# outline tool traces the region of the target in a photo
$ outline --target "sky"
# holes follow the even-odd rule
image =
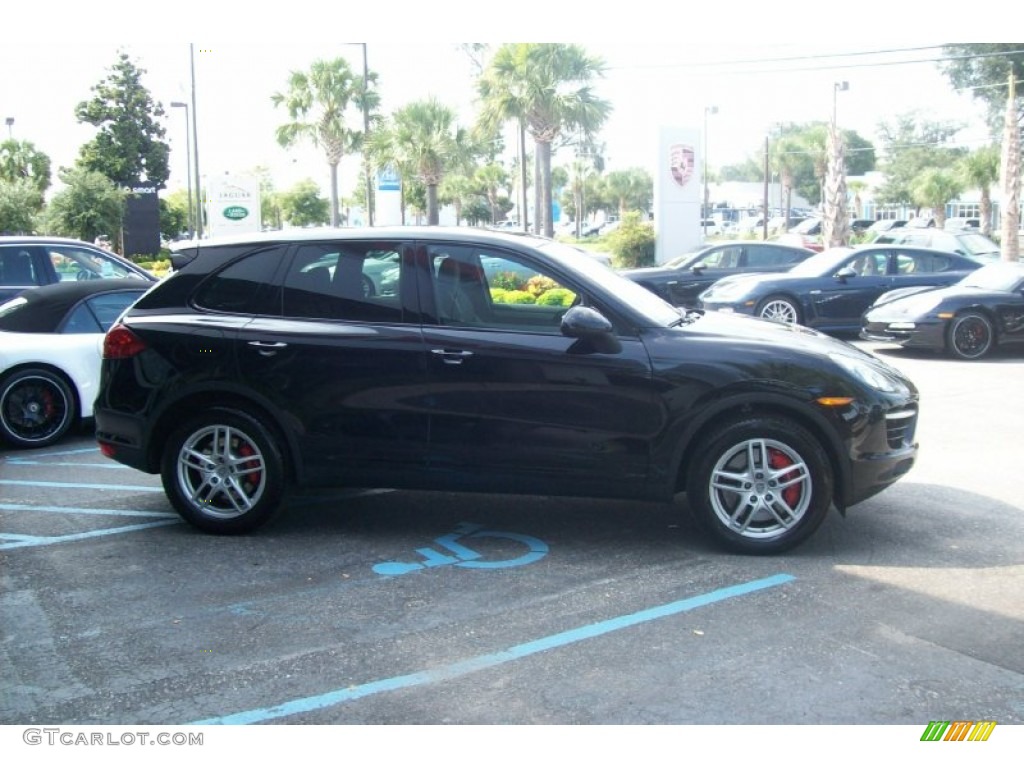
[[[889,28],[843,26],[840,43],[818,44],[820,21],[776,20],[766,4],[734,2],[704,16],[644,0],[627,4],[621,19],[600,19],[612,6],[526,3],[483,12],[479,3],[435,3],[428,13],[405,3],[361,12],[347,8],[308,10],[302,0],[265,12],[281,19],[259,19],[252,4],[217,11],[200,3],[178,2],[153,23],[112,21],[139,17],[139,4],[98,1],[44,20],[33,10],[4,10],[5,26],[48,24],[46,45],[9,39],[0,49],[0,116],[15,119],[5,130],[51,156],[54,169],[71,164],[96,129],[76,122],[73,110],[107,74],[123,49],[143,71],[142,83],[168,113],[164,121],[172,153],[168,189],[184,188],[188,178],[185,110],[169,108],[172,101],[191,102],[191,66],[194,61],[200,176],[245,172],[259,166],[269,168],[277,190],[309,177],[326,190],[330,179],[322,152],[306,144],[285,150],[274,141],[274,128],[288,120],[283,109],[272,107],[271,93],[285,90],[290,71],[307,69],[315,59],[342,56],[361,71],[362,46],[335,38],[365,39],[369,68],[378,73],[384,113],[430,95],[457,109],[462,123],[469,126],[474,114],[473,65],[458,42],[523,40],[578,43],[605,62],[606,70],[594,90],[613,104],[612,113],[601,133],[608,170],[656,166],[658,130],[664,126],[702,128],[707,117],[707,154],[711,169],[758,155],[773,125],[830,119],[834,107],[839,124],[875,142],[879,123],[908,112],[964,126],[958,142],[972,148],[987,142],[981,102],[954,91],[935,63],[943,39],[920,23],[902,23],[899,14],[920,12],[885,9]],[[355,194],[359,159],[351,156],[341,163],[342,195]],[[387,7],[394,13],[386,31],[379,18]],[[858,5],[860,15],[868,14],[875,0]],[[971,39],[969,29],[958,29],[962,40]]]

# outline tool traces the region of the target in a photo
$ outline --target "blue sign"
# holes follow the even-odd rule
[[[527,565],[543,558],[549,551],[548,544],[531,536],[503,531],[483,530],[483,526],[471,523],[461,523],[453,533],[435,539],[436,545],[450,554],[431,548],[422,548],[415,550],[423,559],[416,562],[385,562],[373,566],[373,571],[382,576],[397,576],[427,568],[450,565],[472,569],[498,569]],[[526,551],[519,556],[500,560],[484,560],[480,553],[458,542],[460,538],[478,539],[487,537],[509,540],[525,546]]]
[[[401,178],[397,171],[389,167],[378,172],[378,176],[377,185],[378,191],[399,191],[401,187]]]

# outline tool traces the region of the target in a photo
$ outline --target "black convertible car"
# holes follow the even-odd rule
[[[859,333],[861,326],[861,316],[882,294],[899,288],[948,286],[992,260],[928,249],[891,244],[832,248],[809,258],[784,273],[763,275],[742,275],[721,280],[700,296],[703,308],[752,315],[781,322],[800,324],[827,332]]]
[[[708,246],[694,252],[681,255],[658,267],[622,270],[620,274],[642,285],[672,304],[678,306],[695,307],[699,305],[699,294],[724,277],[744,273],[773,273],[786,271],[815,253],[811,249],[772,242],[756,241],[729,241]]]
[[[961,359],[970,360],[981,358],[997,345],[1024,342],[1024,263],[997,262],[977,270],[953,286],[923,290],[900,290],[885,294],[864,314],[861,335],[865,340],[890,342],[907,347],[926,348],[946,352]]]

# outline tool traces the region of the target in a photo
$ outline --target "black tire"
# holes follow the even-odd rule
[[[64,377],[53,371],[40,368],[29,368],[17,371],[4,378],[0,385],[0,434],[10,443],[18,447],[35,448],[52,445],[62,438],[78,421],[78,403],[74,389]]]
[[[995,331],[991,322],[985,315],[975,312],[968,312],[954,318],[948,326],[947,337],[947,348],[951,355],[963,360],[976,360],[987,354],[995,344]]]
[[[373,298],[376,294],[376,287],[372,279],[366,275],[362,275],[362,290],[364,298]]]
[[[774,295],[766,298],[758,305],[756,313],[758,317],[779,322],[794,324],[802,324],[802,315],[798,304],[791,298],[781,295]]]
[[[287,488],[285,468],[281,450],[274,436],[249,414],[229,408],[212,408],[193,417],[173,432],[165,445],[161,463],[161,474],[165,492],[178,513],[188,522],[203,531],[219,534],[238,534],[253,531],[271,519],[283,506]]]
[[[687,482],[687,500],[696,523],[732,551],[747,554],[777,554],[800,544],[822,524],[832,503],[834,482],[831,465],[820,443],[803,427],[783,417],[752,417],[727,423],[697,446]]]

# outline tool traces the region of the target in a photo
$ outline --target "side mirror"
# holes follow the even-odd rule
[[[699,275],[708,267],[705,261],[700,261],[692,266],[691,269],[694,274]]]
[[[840,280],[844,282],[850,278],[856,277],[858,273],[851,266],[846,266],[841,269],[837,272],[835,276]]]
[[[579,340],[586,349],[581,351],[595,351],[603,353],[616,353],[621,351],[621,345],[614,333],[614,328],[611,322],[602,314],[591,307],[575,306],[566,311],[561,322],[561,333],[565,336]]]

